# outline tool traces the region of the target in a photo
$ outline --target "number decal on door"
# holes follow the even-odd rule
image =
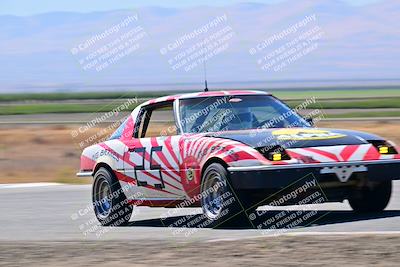
[[[142,160],[142,164],[140,165],[136,165],[134,169],[134,173],[136,181],[138,186],[147,186],[147,182],[145,181],[140,181],[138,178],[137,171],[145,171],[145,162],[146,148],[144,147],[136,147],[132,149],[129,149],[129,152],[133,152],[137,153],[141,156]],[[150,153],[150,170],[158,170],[159,172],[160,184],[154,184],[154,187],[161,189],[166,187],[165,186],[162,174],[162,170],[161,165],[157,164],[153,164],[153,153],[156,152],[161,152],[162,150],[162,146],[158,146],[156,147],[152,147]]]
[[[140,165],[136,165],[134,168],[134,173],[136,181],[138,186],[146,186],[148,182],[144,181],[139,181],[137,173],[138,170],[141,171],[145,170],[145,158],[146,148],[144,147],[136,147],[132,149],[129,149],[129,152],[139,153],[142,159],[142,164]]]
[[[161,152],[162,150],[162,146],[156,146],[158,147],[153,147],[151,148],[150,159],[150,170],[159,170],[159,175],[161,183],[162,184],[155,184],[155,187],[160,188],[165,188],[165,186],[162,175],[161,165],[155,164],[153,164],[153,152]]]

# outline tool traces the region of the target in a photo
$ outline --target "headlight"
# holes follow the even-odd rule
[[[370,143],[377,149],[380,154],[387,155],[394,154],[398,154],[398,153],[395,147],[391,142],[383,140],[370,140],[369,143]]]
[[[256,149],[266,158],[271,161],[276,161],[289,160],[291,159],[289,155],[287,153],[284,148],[278,145],[274,145],[276,146],[270,146],[260,147]]]

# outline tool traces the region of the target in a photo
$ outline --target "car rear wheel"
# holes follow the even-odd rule
[[[133,207],[129,205],[124,193],[118,181],[110,171],[102,167],[95,173],[92,194],[92,198],[95,215],[100,223],[105,226],[117,226],[124,225],[128,223],[132,213]]]
[[[385,182],[380,182],[374,185],[366,186],[360,189],[356,189],[353,194],[348,200],[350,205],[354,211],[359,212],[379,212],[384,210],[388,204],[390,200],[392,189],[392,181],[383,181]]]
[[[230,184],[227,171],[220,163],[213,163],[207,167],[202,177],[201,194],[201,204],[204,216],[206,217],[208,226],[213,228],[226,226],[241,223],[248,223],[247,214],[246,216],[245,208]]]

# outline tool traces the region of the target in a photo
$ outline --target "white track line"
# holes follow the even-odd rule
[[[17,184],[0,184],[0,189],[8,189],[23,188],[27,188],[42,187],[55,186],[62,185],[64,184],[56,183],[19,183]]]

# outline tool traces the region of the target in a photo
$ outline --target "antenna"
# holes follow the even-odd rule
[[[203,62],[204,72],[205,83],[205,87],[204,91],[207,92],[209,91],[208,86],[207,77],[207,73],[206,60],[204,56]],[[205,53],[203,54],[205,55]]]

